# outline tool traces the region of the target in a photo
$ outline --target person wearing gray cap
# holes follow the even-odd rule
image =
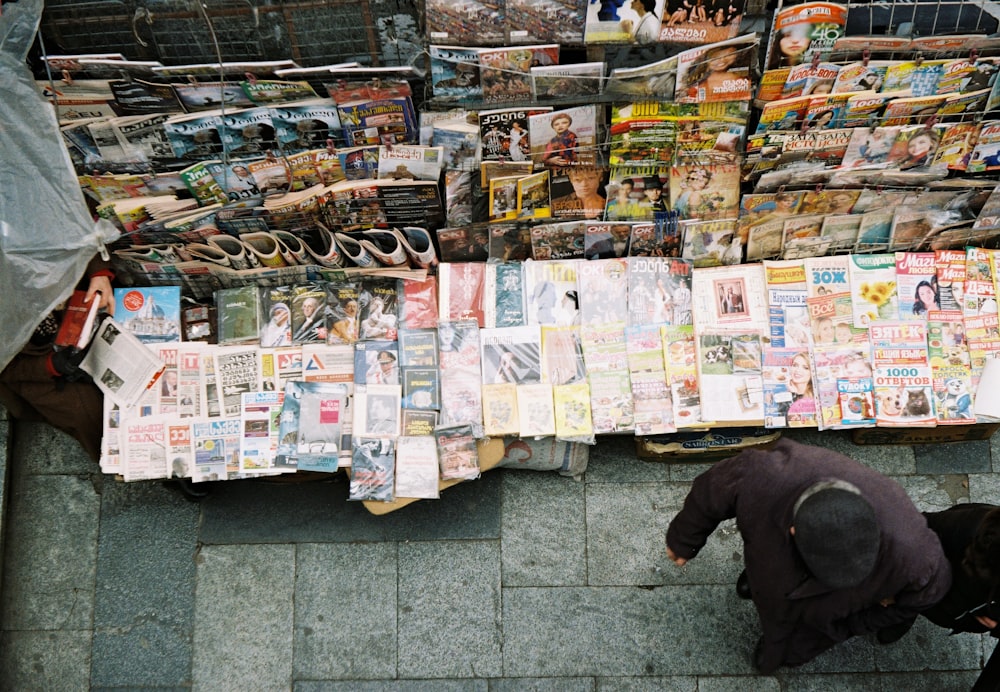
[[[951,586],[951,567],[934,532],[898,483],[839,453],[782,439],[770,450],[748,450],[717,464],[696,478],[682,508],[670,524],[666,536],[668,557],[680,567],[696,555],[720,522],[734,517],[744,542],[745,571],[736,590],[755,603],[763,633],[753,654],[753,665],[761,673],[770,674],[781,666],[800,666],[840,642],[908,621],[940,600]]]

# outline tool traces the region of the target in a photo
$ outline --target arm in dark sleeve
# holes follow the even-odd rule
[[[742,478],[747,451],[732,458],[719,462],[709,470],[696,478],[681,510],[670,523],[666,536],[667,546],[680,558],[689,559],[695,556],[704,545],[708,537],[722,521],[735,516],[739,482]]]
[[[946,596],[952,581],[951,567],[938,545],[936,550],[928,550],[928,561],[921,577],[914,580],[896,596],[893,604],[883,607],[879,603],[846,618],[846,625],[850,635],[859,635],[875,632],[882,628],[913,620],[920,612],[933,606]]]

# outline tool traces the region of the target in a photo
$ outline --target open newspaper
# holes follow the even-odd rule
[[[118,323],[108,316],[101,324],[86,356],[79,367],[92,376],[95,383],[113,402],[124,408],[131,408],[157,380],[164,371],[165,365],[156,354]]]

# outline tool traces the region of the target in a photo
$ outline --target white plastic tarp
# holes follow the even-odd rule
[[[0,22],[0,324],[4,324],[5,338],[0,341],[0,370],[18,353],[42,319],[69,295],[91,258],[99,251],[102,242],[112,242],[119,234],[107,221],[95,224],[88,211],[71,162],[61,138],[54,109],[39,93],[25,59],[38,27],[44,0],[22,0],[4,4]]]

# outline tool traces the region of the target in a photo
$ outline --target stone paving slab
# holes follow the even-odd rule
[[[93,609],[100,499],[89,478],[72,476],[27,476],[15,474],[12,483],[9,510],[14,519],[7,528],[7,554],[4,563],[3,593],[0,602],[0,627],[5,630],[90,630],[93,625]]]
[[[622,677],[663,676],[680,671],[690,675],[707,674],[750,673],[749,653],[757,636],[754,612],[747,604],[740,602],[730,586],[673,586],[651,589],[632,587],[509,588],[504,590],[504,677],[537,677],[593,675]]]
[[[480,479],[460,484],[443,492],[440,499],[419,501],[383,516],[372,515],[361,503],[347,501],[348,487],[344,474],[337,474],[331,482],[281,483],[258,481],[242,481],[215,484],[212,496],[201,503],[203,518],[198,539],[207,544],[264,543],[318,543],[337,542],[497,538],[499,534],[501,473],[485,473]]]
[[[502,676],[506,621],[501,622],[500,541],[450,541],[446,542],[412,542],[399,544],[399,619],[398,630],[399,652],[398,672],[402,678],[454,678]]]
[[[921,511],[940,511],[969,500],[968,478],[963,475],[914,475],[914,476],[893,477],[904,489],[917,508]]]
[[[133,483],[105,482],[102,497],[95,610],[92,684],[97,686],[118,687],[189,686],[192,655],[191,633],[194,619],[196,538],[199,515],[198,506],[185,500],[159,483]]]
[[[587,545],[584,484],[555,474],[505,470],[503,474],[502,552],[503,586],[585,586],[587,578]]]
[[[305,544],[297,546],[295,584],[294,678],[306,680],[362,680],[395,678],[397,670],[397,549],[395,543],[379,544]]]
[[[839,452],[864,464],[888,476],[912,474],[916,472],[916,462],[912,446],[906,445],[858,445],[851,442],[850,431],[819,431],[815,429],[797,429],[784,431],[782,435],[798,442],[822,447]]]
[[[697,692],[698,678],[693,676],[678,676],[665,677],[635,677],[631,678],[609,677],[597,677],[597,692]]]
[[[622,484],[588,484],[587,489],[587,548],[589,585],[644,585],[714,583],[734,584],[743,566],[743,545],[732,521],[723,522],[711,537],[700,555],[682,568],[676,567],[666,556],[665,534],[670,522],[680,509],[690,488],[688,484],[666,483],[626,483]]]
[[[193,643],[192,679],[194,690],[284,690],[291,687],[293,652],[293,599],[295,564],[295,547],[268,545],[205,546],[199,555]]]
[[[13,450],[19,471],[30,474],[55,474],[100,473],[99,465],[90,458],[76,440],[67,434],[40,421],[32,421],[18,420],[15,424],[17,428],[14,440]]]
[[[504,678],[490,681],[490,692],[596,692],[596,680],[591,677],[565,677],[563,678]]]
[[[929,445],[915,445],[913,449],[916,462],[916,473],[921,474],[947,474],[988,473],[992,469],[990,446],[990,440],[981,440]]]
[[[635,437],[631,435],[616,435],[605,437],[599,437],[596,444],[590,451],[586,476],[586,483],[603,482],[655,482],[668,480],[669,469],[667,464],[662,462],[648,461],[637,458]]]
[[[438,680],[398,680],[342,682],[336,681],[306,681],[296,682],[293,688],[294,692],[489,692],[489,683],[486,679],[450,680]]]
[[[880,671],[910,671],[924,669],[942,671],[979,668],[982,652],[982,636],[974,634],[966,633],[950,636],[949,630],[937,626],[924,618],[918,618],[913,627],[903,638],[894,644],[874,647],[876,665]]]
[[[60,630],[56,631],[32,631],[0,632],[0,688],[7,690],[85,690],[89,689],[91,637],[91,630]]]

